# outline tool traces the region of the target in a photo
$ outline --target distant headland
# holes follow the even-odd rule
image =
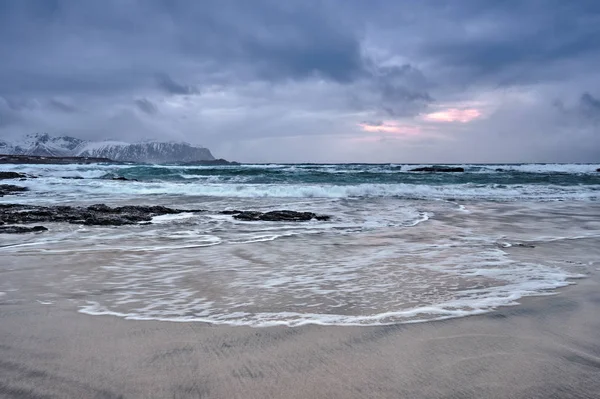
[[[169,142],[147,141],[131,143],[116,141],[87,141],[69,136],[52,136],[46,133],[39,133],[26,136],[22,139],[17,141],[0,140],[0,163],[45,163],[50,164],[119,162],[132,163],[173,164],[200,165],[209,164],[224,165],[231,163],[223,159],[215,159],[208,148],[193,145],[183,142]]]

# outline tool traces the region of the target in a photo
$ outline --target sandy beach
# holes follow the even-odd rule
[[[27,300],[43,282],[31,283],[22,300],[0,300],[0,398],[578,398],[598,398],[600,390],[600,276],[598,258],[599,239],[591,238],[541,244],[535,248],[513,248],[512,256],[556,258],[582,264],[588,276],[559,291],[557,295],[525,298],[518,306],[505,307],[484,315],[433,322],[374,327],[305,326],[260,328],[217,326],[207,324],[128,320],[110,316],[91,316],[78,313],[67,296],[49,306],[38,300]],[[13,273],[29,279],[37,274],[35,268],[5,269],[2,274]]]

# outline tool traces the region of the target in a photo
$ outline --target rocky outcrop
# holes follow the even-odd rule
[[[116,177],[112,177],[111,180],[118,181],[132,181],[136,182],[139,180],[135,179],[129,179],[123,176],[120,176]]]
[[[321,221],[325,221],[330,219],[330,216],[326,215],[320,215],[310,212],[300,212],[288,210],[281,210],[265,212],[253,211],[241,211],[234,210],[230,211],[223,211],[222,214],[228,214],[233,215],[233,218],[237,220],[250,221],[292,221],[297,222],[304,221],[308,221],[313,219]]]
[[[16,172],[12,172],[0,171],[0,179],[16,179],[27,178],[27,175],[22,173]]]
[[[182,162],[178,163],[179,165],[186,166],[197,166],[195,165],[202,166],[217,166],[236,165],[240,165],[240,163],[238,162],[230,161],[220,158],[221,159],[207,160],[200,161],[186,162]]]
[[[46,231],[48,230],[46,227],[42,226],[24,227],[26,226],[6,226],[0,225],[0,234],[16,234],[33,233]]]
[[[443,172],[465,172],[464,168],[460,167],[454,167],[438,166],[434,165],[434,166],[423,167],[415,168],[408,171],[413,172],[428,172],[432,173]]]
[[[4,196],[5,195],[13,194],[21,192],[28,191],[29,190],[25,187],[20,186],[5,184],[0,184],[0,197]]]
[[[133,206],[111,207],[103,204],[99,204],[86,207],[56,206],[34,206],[14,204],[0,204],[0,220],[5,224],[22,224],[52,222],[64,222],[74,224],[97,225],[117,226],[122,225],[129,225],[144,222],[149,222],[155,216],[169,214],[176,214],[186,212],[200,212],[197,210],[186,210],[174,209],[162,206]]]
[[[3,229],[2,233],[21,233],[41,231],[47,230],[44,226],[26,227],[13,225],[56,222],[100,226],[117,226],[151,222],[152,218],[156,216],[189,212],[196,213],[207,212],[203,210],[175,209],[162,206],[129,206],[111,207],[104,204],[98,204],[85,207],[61,206],[36,206],[17,204],[0,204],[0,225]],[[313,220],[325,221],[331,218],[327,215],[320,215],[310,212],[300,212],[284,210],[265,212],[232,210],[219,212],[222,214],[231,215],[237,220],[252,221],[286,221],[299,222]]]

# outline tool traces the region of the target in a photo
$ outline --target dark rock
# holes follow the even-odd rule
[[[77,224],[113,226],[135,224],[141,222],[149,222],[155,216],[169,214],[175,214],[185,212],[197,212],[195,211],[174,209],[162,206],[125,206],[112,208],[104,204],[98,204],[87,207],[53,206],[52,207],[32,206],[13,204],[0,204],[0,219],[6,223],[15,224],[50,222],[64,222],[73,224]]]
[[[0,225],[0,233],[9,234],[22,234],[27,233],[47,231],[48,230],[46,227],[42,226],[24,227],[26,226],[4,226]]]
[[[221,211],[220,214],[227,215],[233,215],[237,214],[242,213],[242,211],[236,210],[224,210],[226,211]]]
[[[113,209],[108,206],[104,204],[95,204],[88,207],[88,211],[101,212],[112,212]]]
[[[62,177],[62,179],[70,179],[77,180],[84,179],[83,177],[79,176],[65,176],[67,177]]]
[[[434,166],[414,168],[408,171],[413,172],[435,172],[433,173],[442,172],[464,172],[464,168],[460,167],[451,167],[439,166],[435,165]]]
[[[114,177],[110,180],[123,181],[139,181],[136,179],[128,179],[128,178],[121,176],[117,176],[119,177]]]
[[[174,209],[163,206],[131,206],[111,207],[104,204],[97,204],[86,207],[56,206],[35,206],[16,204],[0,204],[0,222],[8,224],[23,224],[53,222],[105,226],[115,226],[136,224],[150,222],[154,216],[192,212],[194,213],[205,212],[205,210]],[[306,221],[314,219],[321,221],[330,220],[330,215],[318,215],[311,212],[300,212],[285,210],[268,212],[248,211],[224,211],[220,213],[231,215],[236,219],[250,221]]]
[[[599,168],[595,170],[597,171],[595,172],[600,172],[600,168]]]
[[[0,171],[0,179],[22,179],[27,177],[27,175],[22,173],[14,172],[12,172]]]
[[[5,184],[0,184],[0,197],[7,195],[16,193],[21,192],[27,191],[29,190],[25,187],[20,186]]]
[[[241,212],[233,215],[234,219],[240,220],[253,221],[257,221],[261,220],[261,216],[265,214],[263,212],[255,211],[243,211]]]
[[[312,219],[316,217],[317,215],[311,212],[299,212],[284,210],[280,211],[273,211],[264,213],[260,218],[261,220],[270,221],[307,221]]]
[[[535,248],[535,245],[522,243],[518,243],[514,245],[515,247],[530,248]]]
[[[216,159],[212,160],[205,160],[186,162],[179,163],[179,165],[189,166],[200,165],[213,165],[217,166],[228,165],[240,165],[240,163],[238,162],[232,161],[228,161],[224,159]]]
[[[506,170],[501,168],[496,168],[495,171],[498,172],[503,172]]]
[[[325,215],[320,215],[310,212],[299,212],[287,210],[280,210],[276,211],[265,212],[253,211],[224,211],[223,214],[232,214],[234,219],[246,221],[308,221],[314,219],[322,221],[329,220],[331,216]]]

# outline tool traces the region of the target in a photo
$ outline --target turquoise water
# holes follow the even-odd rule
[[[556,185],[600,185],[600,173],[596,172],[597,165],[536,165],[530,164],[508,165],[456,165],[465,168],[465,173],[440,173],[410,172],[421,165],[367,164],[308,164],[278,165],[266,164],[264,165],[244,165],[213,167],[141,166],[126,167],[119,169],[120,176],[147,181],[157,180],[176,181],[192,180],[210,182],[222,182],[256,184],[337,184],[342,185],[365,184],[392,184],[396,183],[433,185],[456,184],[490,184],[513,185],[523,184]]]

